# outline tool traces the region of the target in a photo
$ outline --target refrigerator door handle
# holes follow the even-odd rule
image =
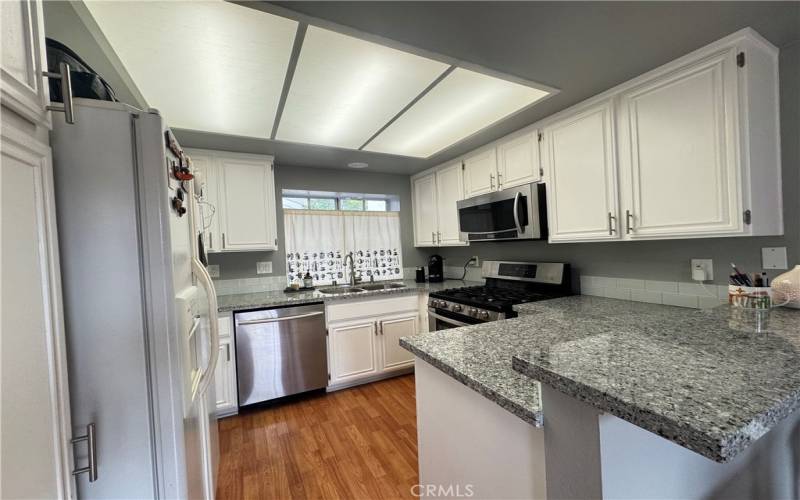
[[[213,380],[213,376],[217,365],[219,350],[219,337],[217,313],[217,301],[213,283],[204,265],[194,257],[192,261],[193,272],[197,276],[198,281],[205,290],[208,298],[210,330],[209,349],[209,360],[208,365],[201,375],[196,394],[204,394]]]

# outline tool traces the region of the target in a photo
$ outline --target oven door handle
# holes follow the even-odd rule
[[[470,324],[462,322],[440,315],[429,310],[428,315],[434,318],[455,326],[470,326]]]
[[[523,229],[520,223],[519,214],[519,200],[522,195],[522,193],[518,191],[515,196],[514,199],[513,214],[515,225],[520,235],[523,233]]]

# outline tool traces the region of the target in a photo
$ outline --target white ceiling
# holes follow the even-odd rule
[[[298,24],[292,20],[220,1],[169,2],[165,1],[87,1],[86,5],[149,105],[159,109],[172,127],[259,138],[269,137],[275,118]]]
[[[171,127],[221,134],[424,158],[432,155],[549,95],[547,91],[499,78],[315,26],[308,26],[281,16],[218,0],[132,2],[87,0],[87,7],[148,104],[162,111]]]

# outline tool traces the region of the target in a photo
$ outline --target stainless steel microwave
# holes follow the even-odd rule
[[[469,242],[532,239],[547,239],[547,227],[545,185],[541,183],[533,183],[473,197],[457,202],[460,233],[460,240]]]

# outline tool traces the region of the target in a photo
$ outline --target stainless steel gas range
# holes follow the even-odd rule
[[[449,289],[431,293],[428,302],[429,331],[435,331],[516,317],[513,306],[517,304],[549,299],[571,295],[569,264],[559,263],[484,261],[482,267],[482,276],[486,281],[484,285]]]

